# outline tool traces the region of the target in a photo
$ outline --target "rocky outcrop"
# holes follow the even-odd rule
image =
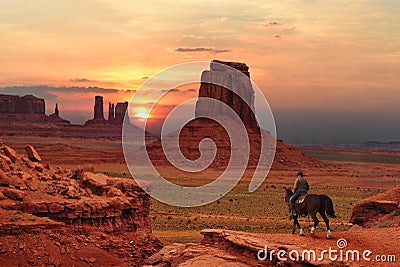
[[[129,105],[128,102],[120,102],[115,105],[113,104],[115,103],[109,103],[109,110],[108,123],[119,125],[121,125],[125,122],[126,123],[130,123],[129,117],[127,113],[128,105]]]
[[[115,107],[115,114],[114,123],[118,124],[122,124],[124,122],[126,111],[127,113],[128,106],[128,102],[124,102],[122,103],[117,103],[117,105]],[[127,117],[126,121],[129,122],[129,117]]]
[[[0,150],[2,156],[2,163],[0,173],[0,190],[2,194],[12,200],[17,201],[12,203],[8,202],[4,203],[0,202],[0,208],[13,209],[39,216],[44,216],[70,224],[78,220],[91,224],[95,220],[101,219],[103,225],[107,226],[110,231],[124,227],[133,231],[141,230],[147,232],[151,232],[150,221],[148,217],[150,204],[150,198],[131,180],[125,179],[110,179],[106,175],[87,172],[74,172],[57,168],[52,168],[41,163],[41,158],[35,149],[31,145],[26,146],[27,155],[18,155],[10,148],[3,145]],[[14,160],[8,159],[8,155],[12,155]]]
[[[10,95],[0,95],[0,113],[13,114],[34,114],[45,115],[45,101],[32,95],[26,95],[22,97],[18,96]]]
[[[199,91],[199,97],[210,98],[218,100],[221,102],[212,102],[206,99],[199,99],[196,104],[196,117],[219,115],[225,116],[229,113],[227,113],[225,104],[234,110],[239,116],[246,127],[257,128],[257,122],[254,114],[252,110],[254,110],[254,91],[252,87],[248,67],[245,63],[227,62],[213,60],[210,65],[210,70],[203,71],[201,79],[201,85]],[[245,75],[242,75],[233,69],[238,70]]]
[[[41,162],[41,158],[38,153],[33,146],[29,145],[28,144],[25,148],[27,155],[30,160],[34,162]]]
[[[60,112],[58,107],[58,103],[56,103],[55,108],[55,110],[53,114],[49,115],[47,121],[56,124],[61,125],[70,126],[71,122],[60,117]]]
[[[115,116],[115,110],[114,103],[109,103],[108,119],[109,122],[112,122],[114,120]]]
[[[128,102],[120,102],[115,105],[113,103],[109,103],[108,114],[108,120],[104,120],[103,103],[103,96],[95,96],[94,118],[85,122],[85,125],[94,125],[99,124],[97,125],[108,124],[104,127],[108,127],[109,124],[120,126],[125,122],[130,124],[129,117],[127,114]]]
[[[88,172],[85,172],[80,182],[82,187],[84,188],[88,188],[92,193],[100,196],[103,195],[105,188],[107,185],[107,176],[102,174],[96,174]]]
[[[8,157],[12,162],[15,162],[17,159],[17,155],[16,151],[12,148],[8,146],[4,145],[2,146],[4,153],[3,157],[4,156]]]
[[[395,225],[400,225],[400,184],[394,188],[383,193],[368,198],[356,203],[351,214],[350,223],[365,227],[389,227]]]
[[[315,259],[307,256],[296,259],[296,257],[289,258],[287,254],[278,256],[279,251],[284,251],[288,253],[293,250],[298,252],[300,256],[304,250],[313,249],[317,253],[326,248],[322,246],[308,244],[308,246],[301,245],[297,245],[291,240],[290,236],[286,235],[287,240],[282,239],[268,240],[260,234],[248,233],[227,230],[215,229],[207,229],[200,232],[204,237],[201,244],[173,244],[166,246],[146,261],[149,266],[225,266],[322,266],[348,266],[343,262],[337,261],[333,263],[328,258],[321,260]],[[265,246],[267,246],[267,255],[264,254]],[[261,256],[259,260],[257,255]]]
[[[59,116],[59,114],[58,103],[56,103],[54,115]]]
[[[73,171],[51,166],[42,162],[41,157],[31,145],[26,145],[26,155],[17,154],[13,149],[0,142],[0,235],[7,236],[25,233],[30,234],[48,230],[67,231],[71,234],[102,231],[102,233],[117,236],[126,236],[127,240],[122,237],[120,243],[113,243],[106,246],[108,252],[119,246],[118,250],[127,254],[127,262],[136,265],[142,261],[143,257],[135,258],[131,255],[147,255],[156,251],[160,248],[160,242],[152,236],[150,218],[149,218],[151,199],[132,179],[112,178],[102,174],[98,174],[81,170]],[[147,244],[129,252],[122,249],[134,244],[140,235],[140,245],[144,238]],[[21,223],[22,218],[30,223]]]
[[[101,124],[105,124],[107,122],[104,117],[103,96],[95,96],[94,111],[94,115],[93,119],[89,120],[85,122],[85,125]]]
[[[93,120],[98,121],[105,121],[104,117],[103,104],[103,97],[101,96],[95,96],[94,114],[94,116]]]

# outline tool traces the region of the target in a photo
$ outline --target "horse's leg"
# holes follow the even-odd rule
[[[327,228],[327,232],[326,237],[328,239],[330,239],[331,233],[329,224],[329,220],[325,213],[326,212],[320,212],[321,216],[323,219],[325,223]]]
[[[298,224],[297,217],[298,216],[293,216],[293,225],[292,234],[294,234],[296,229],[296,225]]]
[[[303,230],[300,225],[298,221],[298,217],[296,215],[296,222],[300,232],[300,236],[304,236],[304,234]]]
[[[314,222],[314,226],[311,229],[311,236],[314,236],[315,230],[319,222],[319,221],[316,215],[316,212],[312,212],[310,215]]]

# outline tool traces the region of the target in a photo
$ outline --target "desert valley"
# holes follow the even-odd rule
[[[130,123],[127,114],[128,103],[109,104],[108,120],[104,116],[102,96],[95,96],[93,118],[82,125],[75,125],[60,117],[58,105],[52,115],[45,115],[45,100],[32,96],[21,97],[0,95],[0,266],[272,266],[383,266],[396,266],[395,257],[400,253],[400,248],[392,244],[400,239],[400,151],[396,144],[376,143],[359,147],[343,144],[338,147],[319,145],[287,145],[283,139],[276,142],[276,152],[270,172],[260,187],[253,193],[247,191],[257,164],[260,147],[259,136],[263,134],[248,106],[244,105],[236,94],[219,87],[202,83],[198,95],[218,100],[230,106],[238,114],[250,137],[250,156],[248,165],[240,181],[231,192],[214,202],[203,206],[188,208],[172,206],[153,199],[136,184],[125,161],[121,138],[124,121],[132,131],[139,131],[138,127]],[[203,138],[213,139],[218,150],[216,158],[206,170],[196,173],[185,172],[168,163],[157,136],[146,133],[146,146],[150,158],[162,176],[176,184],[187,186],[201,186],[219,177],[230,161],[229,138],[219,125],[200,116],[219,108],[199,102],[196,107],[197,118],[186,125],[179,133],[181,152],[192,161],[200,156],[199,143]],[[290,233],[293,222],[289,218],[288,206],[284,201],[284,187],[292,187],[296,172],[304,171],[311,187],[310,193],[329,195],[333,200],[336,218],[330,219],[332,234],[330,240],[325,237],[325,225],[321,221],[314,236],[310,236],[311,220],[305,216],[299,220],[305,231],[305,236]],[[267,247],[272,250],[301,251],[313,249],[318,253],[330,247],[338,250],[338,240],[345,239],[347,249],[363,251],[372,250],[371,261],[315,259],[281,260],[275,252],[266,260],[257,259],[257,253]],[[207,73],[224,81],[232,74],[218,70],[213,60]],[[218,62],[236,69],[250,77],[246,63]],[[382,262],[377,261],[376,255],[381,255]],[[255,97],[249,93],[250,100]]]

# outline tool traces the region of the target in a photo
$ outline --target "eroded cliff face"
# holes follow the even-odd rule
[[[36,234],[45,231],[49,233],[67,233],[72,236],[84,234],[97,236],[106,235],[102,240],[109,240],[110,236],[121,241],[113,244],[102,242],[106,252],[120,250],[125,246],[124,255],[128,255],[127,262],[138,263],[153,252],[160,248],[161,244],[151,233],[150,212],[151,198],[130,179],[116,178],[110,178],[105,175],[82,170],[82,169],[74,171],[51,166],[43,162],[40,156],[32,146],[25,146],[26,154],[19,154],[13,149],[0,141],[0,236],[14,236],[22,234]],[[133,245],[139,246],[134,250]]]
[[[27,95],[22,97],[18,96],[10,95],[0,95],[0,113],[11,114],[32,114],[45,115],[45,103],[44,99],[41,99],[31,95]]]
[[[56,127],[65,126],[70,126],[70,122],[61,118],[59,115],[58,104],[56,107],[55,113],[48,116],[45,113],[45,100],[31,95],[27,95],[22,97],[11,95],[0,95],[0,134],[7,132],[9,128],[11,128],[10,135],[21,130],[26,123],[33,124],[39,129],[47,128],[46,131],[49,128],[42,125],[47,123]],[[34,124],[41,124],[42,127],[36,125]],[[26,128],[32,128],[31,125]]]
[[[233,109],[246,127],[257,128],[258,125],[253,112],[254,108],[254,91],[251,83],[249,69],[245,63],[227,62],[213,60],[210,65],[210,70],[203,71],[201,79],[201,85],[199,91],[199,97],[214,99],[219,100],[218,102],[212,102],[207,99],[199,99],[196,104],[196,117],[219,115],[227,116],[229,108]]]
[[[104,117],[103,102],[103,97],[101,96],[95,96],[94,114],[94,118],[92,118],[96,121],[105,121]]]
[[[385,192],[360,201],[356,203],[351,214],[350,223],[365,227],[383,227],[398,226],[400,223],[400,184],[394,188]]]

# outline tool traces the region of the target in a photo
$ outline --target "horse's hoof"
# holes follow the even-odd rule
[[[311,236],[314,237],[315,231],[315,227],[312,227],[311,230]]]
[[[304,234],[303,229],[300,229],[300,236],[304,236]]]
[[[331,232],[328,230],[326,237],[326,239],[330,239],[331,237]]]

